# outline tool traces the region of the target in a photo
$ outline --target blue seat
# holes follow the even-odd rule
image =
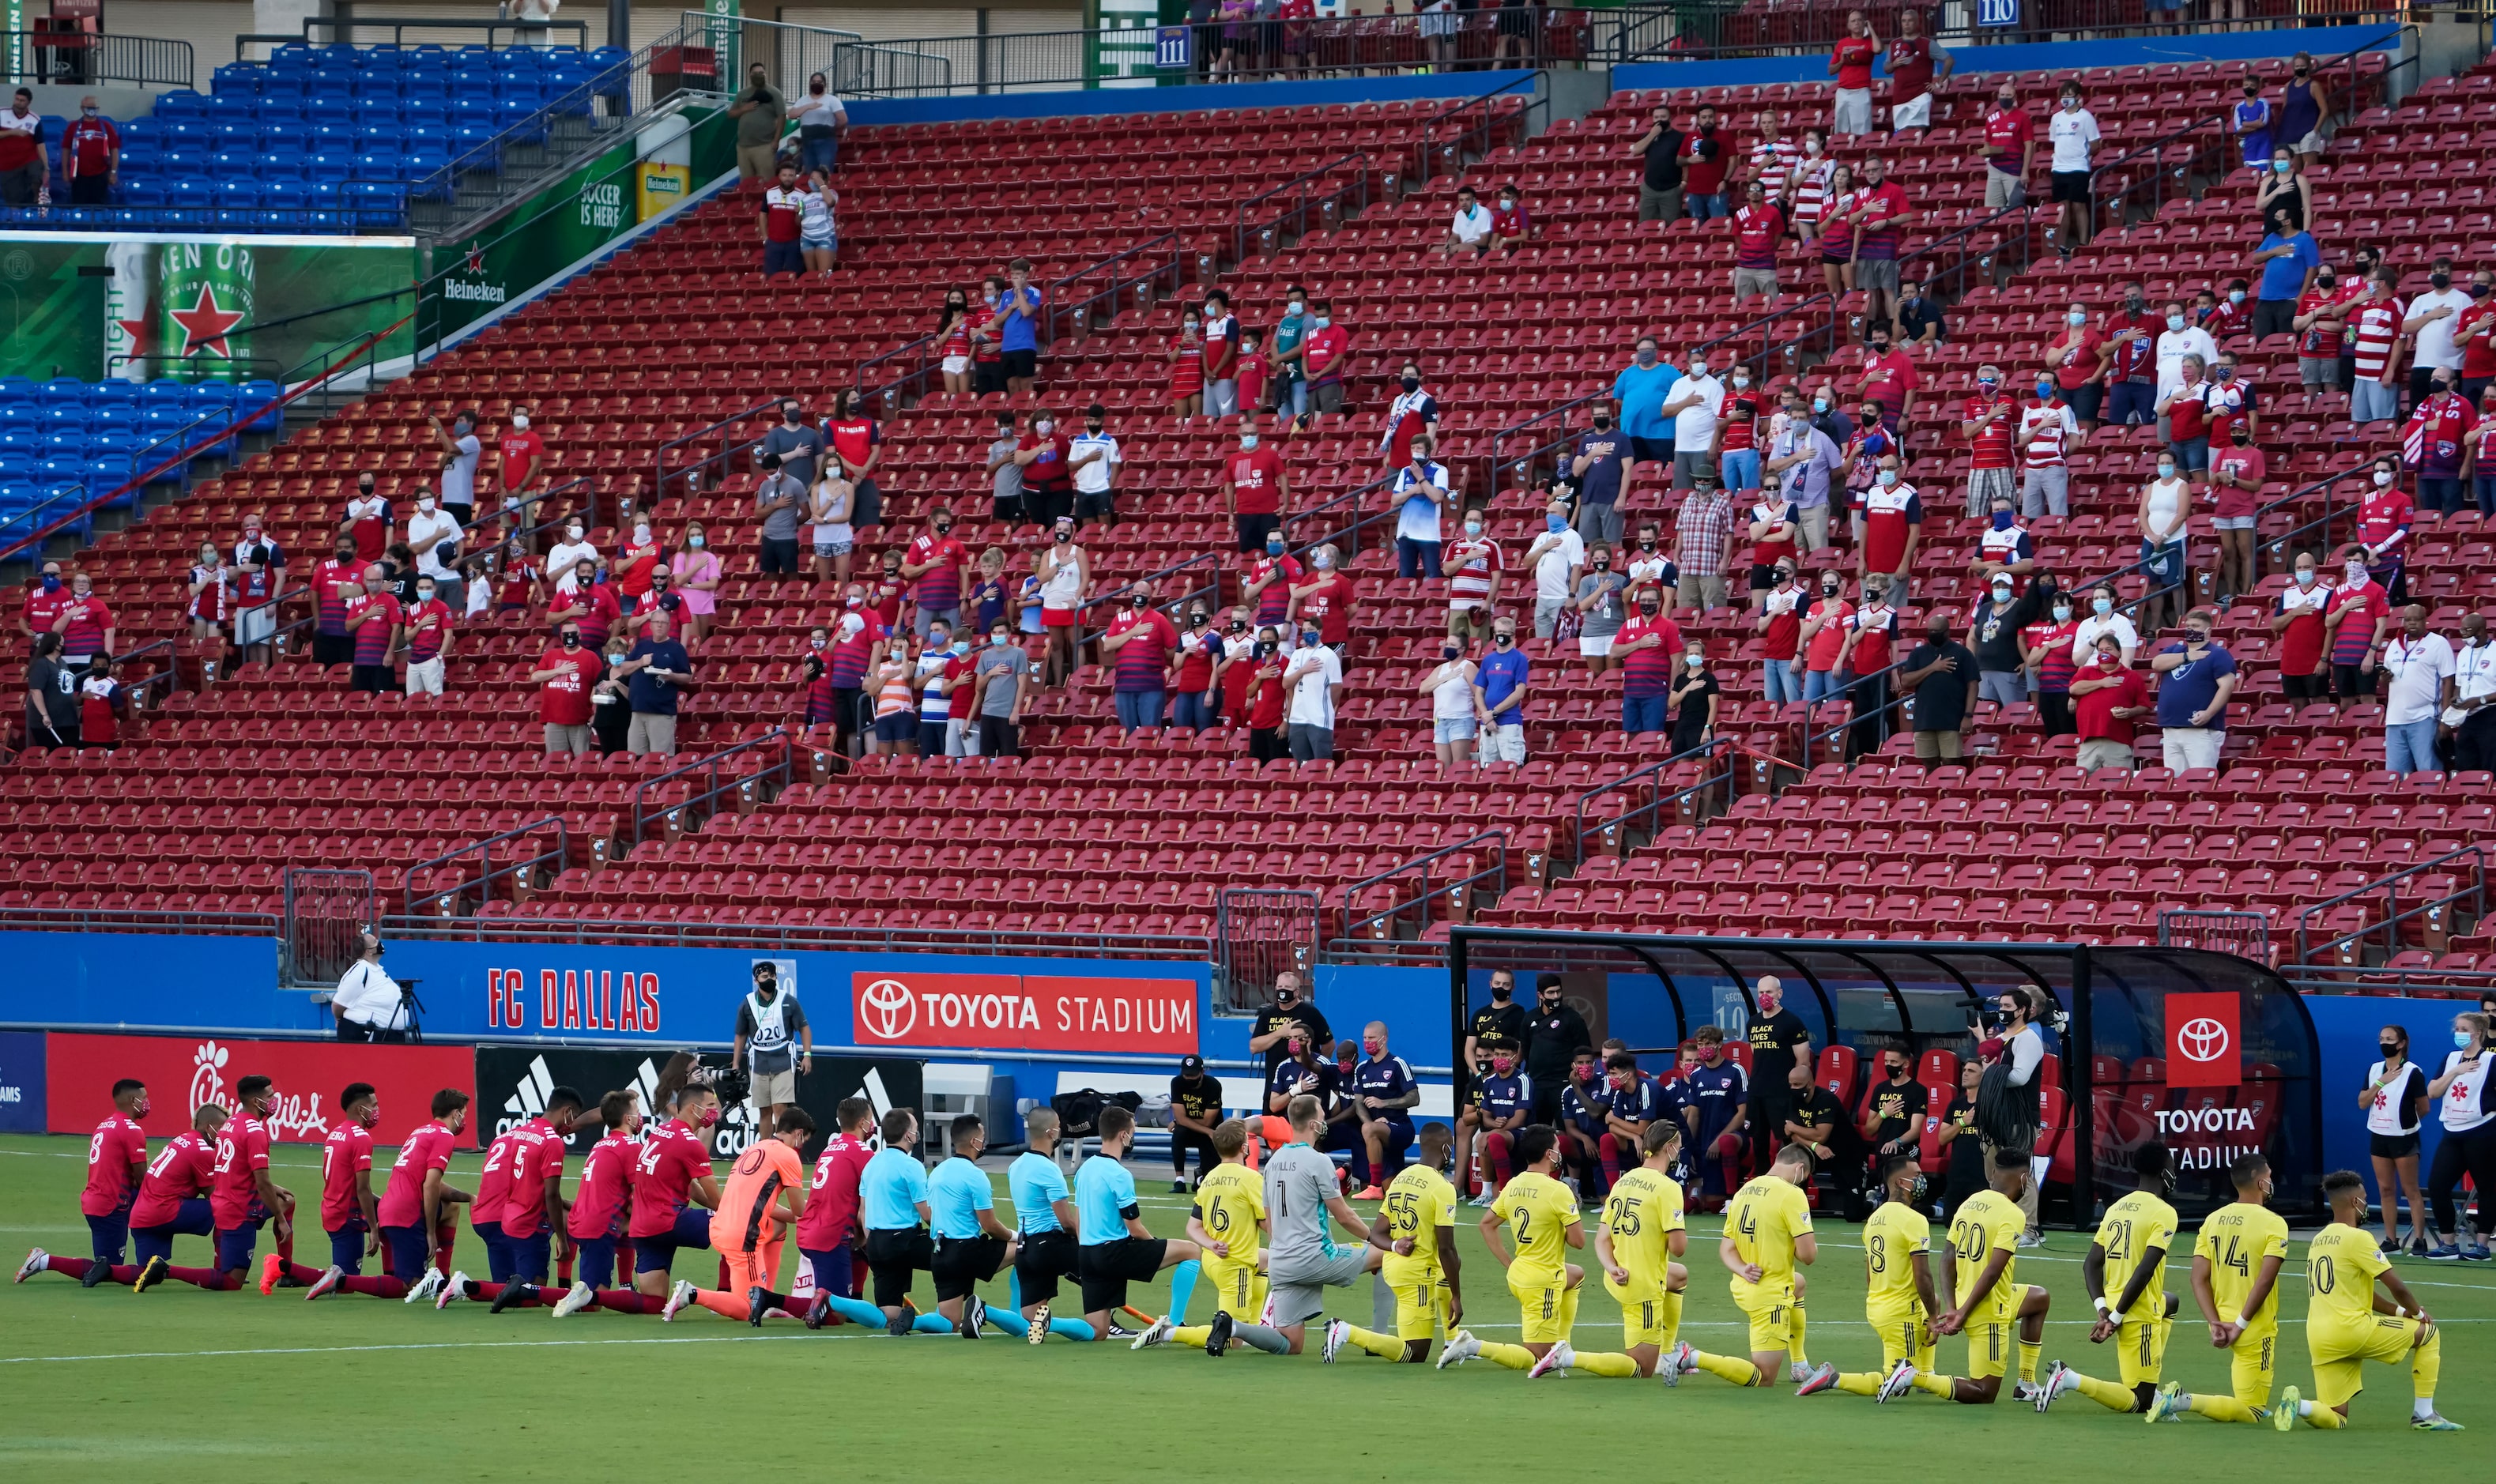
[[[356,71],[361,68],[361,54],[358,48],[349,44],[337,43],[315,48],[315,65]]]
[[[212,74],[212,85],[217,93],[229,96],[260,92],[267,70],[258,64],[235,62],[217,67]]]
[[[33,461],[16,453],[0,453],[0,507],[8,506],[10,499],[9,491],[14,487],[30,483],[33,477]],[[25,497],[31,500],[31,490]]]
[[[0,426],[0,453],[31,462],[43,455],[42,435],[31,427],[10,424]]]
[[[336,94],[325,96],[314,94],[306,97],[304,104],[304,117],[310,125],[332,124],[347,126],[351,130],[359,120],[359,110],[345,98]]]
[[[211,170],[221,176],[253,175],[260,170],[262,157],[256,149],[228,148],[219,150],[210,156],[209,163]]]
[[[85,404],[82,386],[78,401],[47,401],[38,409],[38,426],[47,437],[67,434],[76,435],[82,443],[89,421],[89,409]]]
[[[360,154],[356,158],[354,177],[358,182],[392,182],[400,179],[404,164],[402,156],[393,151],[389,153],[375,152]]]
[[[121,188],[125,202],[134,208],[160,209],[170,204],[169,193],[161,181],[153,179],[124,180]]]
[[[68,377],[54,377],[44,382],[39,389],[39,407],[56,407],[65,406],[81,408],[85,405],[87,385],[82,379]]]
[[[8,378],[5,384],[0,384],[0,428],[12,428],[23,431],[39,430],[41,423],[41,410],[37,402],[40,393],[36,384],[25,378]]]
[[[256,155],[263,146],[264,137],[261,123],[255,118],[242,120],[221,120],[212,125],[212,150],[236,150]]]
[[[119,174],[125,183],[135,178],[158,172],[163,167],[163,154],[152,141],[137,143],[125,143],[119,165]]]
[[[273,146],[290,139],[300,139],[307,127],[304,103],[298,99],[271,101],[264,99],[258,114],[265,142]]]
[[[99,410],[135,408],[138,401],[138,384],[126,380],[116,378],[90,385],[88,392],[89,407]],[[0,395],[6,395],[5,388],[0,388]]]
[[[355,151],[355,125],[326,121],[308,124],[302,132],[302,140],[313,152],[328,151],[352,156]]]
[[[183,89],[160,94],[154,103],[153,117],[162,120],[199,117],[207,96],[189,89]]]
[[[139,385],[137,399],[142,410],[150,412],[160,408],[169,408],[179,412],[187,409],[190,402],[190,386],[186,382],[161,377]]]
[[[83,483],[85,472],[85,461],[82,455],[49,455],[38,460],[35,467],[36,479],[47,483]]]
[[[212,92],[200,106],[198,116],[210,123],[246,119],[251,115],[251,99]]]
[[[114,498],[105,502],[104,509],[121,509],[136,502],[138,491],[134,488],[126,488],[136,472],[129,456],[121,455],[87,459],[83,469],[83,480],[89,499],[100,499],[116,491],[121,492]]]
[[[164,137],[168,148],[185,148],[203,149],[210,146],[214,139],[214,131],[208,120],[196,116],[177,116],[165,120]]]
[[[403,147],[403,130],[395,124],[368,123],[359,126],[355,135],[355,144],[359,153],[394,152]]]
[[[256,178],[219,180],[213,187],[214,201],[220,225],[242,226],[258,226],[257,217],[264,202],[262,183]]]
[[[309,78],[307,75],[293,72],[279,73],[273,71],[265,75],[260,86],[259,95],[265,108],[272,102],[287,102],[300,105],[309,95]]]
[[[211,152],[204,140],[197,140],[165,149],[162,159],[162,171],[170,175],[200,174],[206,170]]]
[[[356,226],[360,230],[370,231],[392,230],[403,225],[405,213],[405,189],[398,184],[377,181],[359,180],[350,184],[348,194],[353,205]]]
[[[401,104],[400,116],[405,126],[411,131],[421,129],[447,129],[451,121],[449,105],[442,97],[435,96],[423,98],[410,98]]]
[[[117,434],[135,430],[138,424],[138,410],[135,402],[100,403],[90,408],[88,426],[93,434]]]
[[[488,123],[454,123],[451,130],[452,155],[463,162],[463,169],[500,170],[499,159],[481,151],[499,138],[499,131]]]
[[[214,203],[214,193],[209,184],[203,180],[177,178],[168,184],[168,205],[173,209],[194,211],[209,209]]]
[[[282,427],[284,415],[283,408],[269,405],[284,394],[285,387],[274,380],[255,380],[242,383],[234,388],[234,404],[237,410],[245,412],[261,409],[257,417],[242,424],[243,431],[275,431]]]
[[[304,158],[306,178],[311,181],[342,181],[353,177],[355,166],[352,153],[333,148],[317,149]]]
[[[265,206],[271,210],[292,214],[309,210],[313,202],[308,183],[296,178],[275,178],[265,181],[263,200]]]

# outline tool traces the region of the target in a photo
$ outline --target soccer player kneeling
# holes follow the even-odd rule
[[[575,1280],[569,1291],[552,1306],[551,1315],[564,1318],[600,1304],[599,1293],[608,1290],[621,1262],[631,1262],[629,1240],[625,1235],[634,1174],[640,1151],[638,1137],[642,1123],[636,1091],[616,1090],[602,1097],[598,1114],[606,1131],[585,1158],[577,1194],[565,1209],[564,1221],[577,1252]],[[635,1313],[640,1312],[639,1294],[629,1296]]]
[[[1605,1273],[1606,1286],[1624,1314],[1624,1352],[1639,1376],[1660,1376],[1667,1385],[1675,1384],[1683,1367],[1678,1333],[1689,1274],[1678,1260],[1686,1252],[1685,1191],[1669,1173],[1680,1158],[1680,1125],[1668,1117],[1650,1122],[1639,1136],[1640,1164],[1620,1177],[1608,1194],[1595,1239],[1595,1254]],[[1619,1373],[1604,1364],[1615,1357],[1572,1355],[1571,1365],[1611,1376]]]
[[[1069,1184],[1054,1159],[1061,1132],[1061,1118],[1051,1109],[1035,1107],[1025,1115],[1025,1151],[1008,1166],[1009,1192],[1016,1213],[1018,1233],[1010,1279],[1009,1311],[988,1310],[987,1319],[1012,1334],[1017,1330],[1028,1344],[1040,1345],[1051,1334],[1083,1343],[1101,1338],[1084,1320],[1050,1316],[1061,1280],[1079,1279],[1076,1216]]]
[[[1216,1311],[1210,1324],[1183,1326],[1184,1310],[1176,1306],[1137,1339],[1136,1348],[1171,1342],[1203,1347],[1207,1355],[1219,1358],[1234,1341],[1274,1353],[1290,1353],[1290,1342],[1259,1323],[1266,1305],[1267,1280],[1263,1268],[1262,1236],[1266,1221],[1263,1176],[1243,1163],[1249,1131],[1242,1120],[1231,1119],[1217,1125],[1209,1138],[1219,1162],[1199,1181],[1187,1227],[1189,1238],[1200,1248],[1201,1278],[1214,1290]]]
[[[1077,1261],[1085,1321],[1106,1338],[1136,1338],[1138,1333],[1113,1324],[1111,1314],[1126,1308],[1130,1282],[1149,1282],[1163,1270],[1173,1268],[1171,1313],[1183,1313],[1199,1272],[1197,1246],[1192,1241],[1156,1239],[1141,1221],[1133,1178],[1121,1161],[1134,1137],[1134,1116],[1125,1108],[1113,1105],[1104,1109],[1098,1123],[1099,1152],[1079,1166],[1074,1186],[1079,1229]]]
[[[1636,1376],[1636,1365],[1627,1355],[1576,1356],[1569,1344],[1584,1276],[1583,1269],[1565,1260],[1568,1248],[1584,1248],[1586,1240],[1576,1195],[1556,1177],[1564,1162],[1557,1128],[1531,1123],[1515,1134],[1513,1148],[1521,1171],[1502,1187],[1480,1227],[1493,1258],[1507,1269],[1507,1284],[1521,1310],[1521,1345],[1487,1343],[1466,1330],[1455,1331],[1441,1354],[1440,1368],[1479,1357],[1536,1377],[1578,1364],[1599,1375]],[[1499,1234],[1504,1223],[1514,1245],[1513,1257]]]
[[[800,1219],[804,1205],[802,1149],[815,1130],[815,1121],[800,1107],[785,1104],[776,1116],[772,1134],[742,1151],[733,1165],[711,1219],[711,1246],[720,1253],[728,1273],[723,1288],[704,1289],[688,1281],[678,1283],[662,1316],[667,1321],[690,1303],[729,1318],[742,1318],[758,1328],[766,1314],[777,1310],[789,1318],[790,1298],[772,1289],[779,1269],[785,1232]]]
[[[2274,1427],[2286,1432],[2296,1417],[2324,1430],[2345,1428],[2350,1405],[2361,1387],[2363,1362],[2410,1365],[2414,1393],[2411,1427],[2424,1431],[2460,1431],[2462,1426],[2439,1416],[2432,1403],[2440,1371],[2441,1343],[2435,1322],[2389,1266],[2375,1236],[2366,1229],[2367,1199],[2361,1176],[2344,1169],[2325,1176],[2321,1187],[2332,1220],[2309,1241],[2307,1341],[2314,1371],[2316,1396],[2301,1402],[2293,1386],[2287,1389],[2272,1415]],[[2378,1283],[2388,1297],[2376,1294]]]
[[[2149,1143],[2137,1149],[2133,1161],[2138,1188],[2110,1206],[2083,1263],[2083,1277],[2098,1314],[2089,1338],[2094,1345],[2117,1338],[2120,1384],[2085,1376],[2058,1359],[2051,1365],[2034,1399],[2041,1414],[2059,1396],[2074,1389],[2116,1412],[2146,1411],[2155,1400],[2177,1302],[2163,1289],[2164,1263],[2178,1224],[2171,1202],[2175,1182],[2169,1152],[2161,1144]]]
[[[1731,1272],[1730,1293],[1749,1322],[1750,1357],[1713,1355],[1676,1345],[1672,1361],[1680,1375],[1700,1369],[1739,1386],[1770,1386],[1783,1369],[1798,1382],[1816,1378],[1804,1354],[1804,1276],[1795,1269],[1815,1263],[1818,1245],[1804,1190],[1812,1176],[1812,1156],[1797,1143],[1781,1147],[1767,1172],[1744,1184],[1728,1204],[1725,1234],[1719,1244],[1720,1262]]]
[[[1937,1316],[1931,1328],[1938,1337],[1965,1333],[1968,1339],[1968,1375],[1951,1381],[1951,1399],[1964,1404],[1988,1405],[1996,1400],[2016,1345],[2017,1378],[2013,1399],[2031,1401],[2049,1298],[2044,1288],[2019,1284],[2015,1279],[2015,1252],[2027,1220],[2018,1203],[2032,1177],[2028,1151],[2006,1148],[1996,1150],[1988,1174],[1990,1188],[1968,1198],[1953,1217],[1950,1245],[1944,1252],[1944,1283],[1956,1292],[1956,1307]]]
[[[1330,1336],[1385,1360],[1418,1364],[1427,1360],[1433,1338],[1453,1338],[1463,1311],[1459,1278],[1460,1264],[1453,1236],[1458,1190],[1437,1166],[1451,1142],[1443,1125],[1431,1124],[1420,1130],[1424,1161],[1403,1168],[1388,1185],[1381,1210],[1370,1225],[1370,1243],[1388,1248],[1379,1272],[1394,1300],[1394,1333],[1390,1336],[1342,1322],[1339,1338],[1330,1324]]]
[[[1883,1371],[1838,1374],[1825,1366],[1796,1389],[1799,1396],[1833,1389],[1886,1403],[1918,1388],[1948,1399],[1954,1389],[1949,1377],[1933,1375],[1932,1316],[1939,1309],[1930,1263],[1930,1226],[1918,1205],[1924,1181],[1915,1153],[1892,1154],[1883,1162],[1881,1174],[1886,1198],[1865,1222],[1866,1317],[1883,1346]]]
[[[2277,1283],[2291,1238],[2287,1222],[2265,1205],[2274,1186],[2267,1159],[2257,1153],[2240,1156],[2230,1167],[2237,1200],[2207,1217],[2197,1240],[2191,1273],[2191,1288],[2209,1328],[2212,1347],[2231,1351],[2231,1396],[2185,1393],[2171,1384],[2160,1388],[2146,1413],[2153,1423],[2186,1411],[2226,1422],[2253,1423],[2266,1416],[2275,1372],[2279,1323]]]

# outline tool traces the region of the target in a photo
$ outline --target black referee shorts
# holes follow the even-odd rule
[[[872,1301],[878,1308],[896,1308],[904,1304],[912,1284],[914,1271],[931,1268],[934,1256],[931,1239],[925,1229],[912,1228],[871,1230],[866,1234],[865,1256],[872,1279]]]
[[[978,1283],[993,1277],[1003,1265],[1007,1240],[983,1233],[974,1238],[943,1238],[935,1241],[930,1270],[935,1282],[936,1297],[940,1302],[963,1298],[971,1293]]]
[[[1061,1279],[1079,1280],[1079,1252],[1074,1234],[1061,1230],[1023,1234],[1017,1251],[1015,1270],[1020,1301],[1025,1305],[1055,1301]]]
[[[1080,1248],[1079,1273],[1083,1311],[1087,1314],[1117,1309],[1126,1303],[1130,1282],[1149,1282],[1159,1273],[1168,1243],[1160,1239],[1124,1238]]]

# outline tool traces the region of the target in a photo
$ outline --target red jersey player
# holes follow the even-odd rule
[[[134,1291],[143,1292],[169,1276],[172,1240],[176,1234],[212,1235],[213,1221],[206,1193],[212,1185],[216,1139],[229,1116],[224,1108],[211,1102],[195,1111],[192,1128],[171,1140],[149,1163],[131,1215],[138,1269],[131,1283]]]
[[[562,1231],[563,1203],[560,1185],[569,1136],[587,1117],[581,1095],[570,1086],[557,1086],[548,1095],[545,1112],[516,1126],[495,1143],[498,1148],[508,1145],[500,1206],[489,1210],[482,1181],[476,1214],[495,1216],[493,1225],[500,1235],[503,1271],[489,1283],[480,1284],[455,1272],[437,1300],[438,1310],[462,1298],[491,1300],[493,1312],[537,1304],[549,1273],[550,1254],[558,1241],[565,1260],[571,1258],[570,1237]]]
[[[307,1300],[318,1299],[336,1289],[342,1278],[360,1275],[362,1258],[382,1251],[377,1201],[370,1185],[374,1144],[370,1129],[379,1122],[377,1090],[369,1083],[350,1083],[339,1098],[342,1119],[324,1139],[322,1222],[330,1239],[331,1264],[310,1281]]]
[[[640,1154],[639,1137],[643,1122],[634,1091],[617,1091],[604,1096],[598,1112],[606,1132],[586,1156],[577,1194],[566,1211],[566,1228],[577,1250],[574,1284],[554,1306],[554,1317],[564,1317],[607,1301],[619,1256],[629,1263],[630,1246],[625,1234],[634,1178]],[[640,1313],[640,1295],[627,1288],[610,1295],[631,1312]]]
[[[115,1110],[99,1125],[90,1140],[86,1182],[79,1204],[91,1233],[92,1260],[51,1256],[39,1247],[32,1250],[16,1276],[20,1283],[41,1271],[58,1271],[90,1288],[105,1281],[124,1258],[130,1226],[130,1212],[147,1163],[145,1136],[139,1123],[148,1112],[146,1089],[138,1079],[124,1078],[113,1083],[110,1096]]]
[[[207,1269],[171,1267],[165,1275],[210,1290],[238,1288],[244,1284],[261,1224],[273,1221],[281,1251],[292,1248],[293,1192],[274,1185],[269,1169],[270,1134],[264,1118],[278,1100],[270,1077],[252,1074],[237,1083],[235,1108],[218,1135],[209,1195],[215,1241],[214,1267]]]
[[[446,1208],[472,1201],[471,1195],[448,1185],[445,1178],[457,1134],[464,1128],[470,1096],[455,1089],[442,1089],[431,1098],[432,1121],[413,1133],[401,1147],[378,1205],[378,1218],[389,1252],[390,1273],[385,1277],[343,1279],[339,1286],[346,1290],[417,1302],[437,1296],[445,1279],[436,1254],[448,1259],[448,1235],[455,1233],[455,1214]]]
[[[856,1260],[861,1236],[858,1224],[860,1177],[873,1153],[866,1142],[876,1120],[871,1102],[861,1098],[845,1098],[836,1111],[839,1127],[817,1159],[807,1202],[796,1227],[797,1248],[809,1270],[816,1298],[808,1314],[809,1326],[820,1327],[832,1314],[829,1298],[856,1299],[863,1290],[864,1268]]]
[[[719,1115],[717,1095],[708,1085],[689,1083],[676,1094],[672,1118],[648,1131],[635,1172],[629,1233],[636,1247],[634,1287],[642,1298],[641,1313],[660,1314],[670,1296],[671,1261],[678,1247],[710,1248],[708,1211],[716,1208],[719,1196],[706,1139]]]

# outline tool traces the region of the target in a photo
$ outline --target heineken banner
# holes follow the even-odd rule
[[[0,375],[143,380],[160,376],[246,380],[284,378],[323,352],[382,329],[410,312],[416,259],[412,238],[212,237],[144,234],[108,238],[88,232],[0,232]],[[382,354],[407,355],[413,340],[403,331]]]
[[[691,190],[734,170],[733,124],[722,111],[703,109],[681,130],[660,126],[605,153],[475,235],[436,246],[421,294],[419,326],[428,354],[440,339],[488,315],[604,248],[648,218],[684,202]]]

